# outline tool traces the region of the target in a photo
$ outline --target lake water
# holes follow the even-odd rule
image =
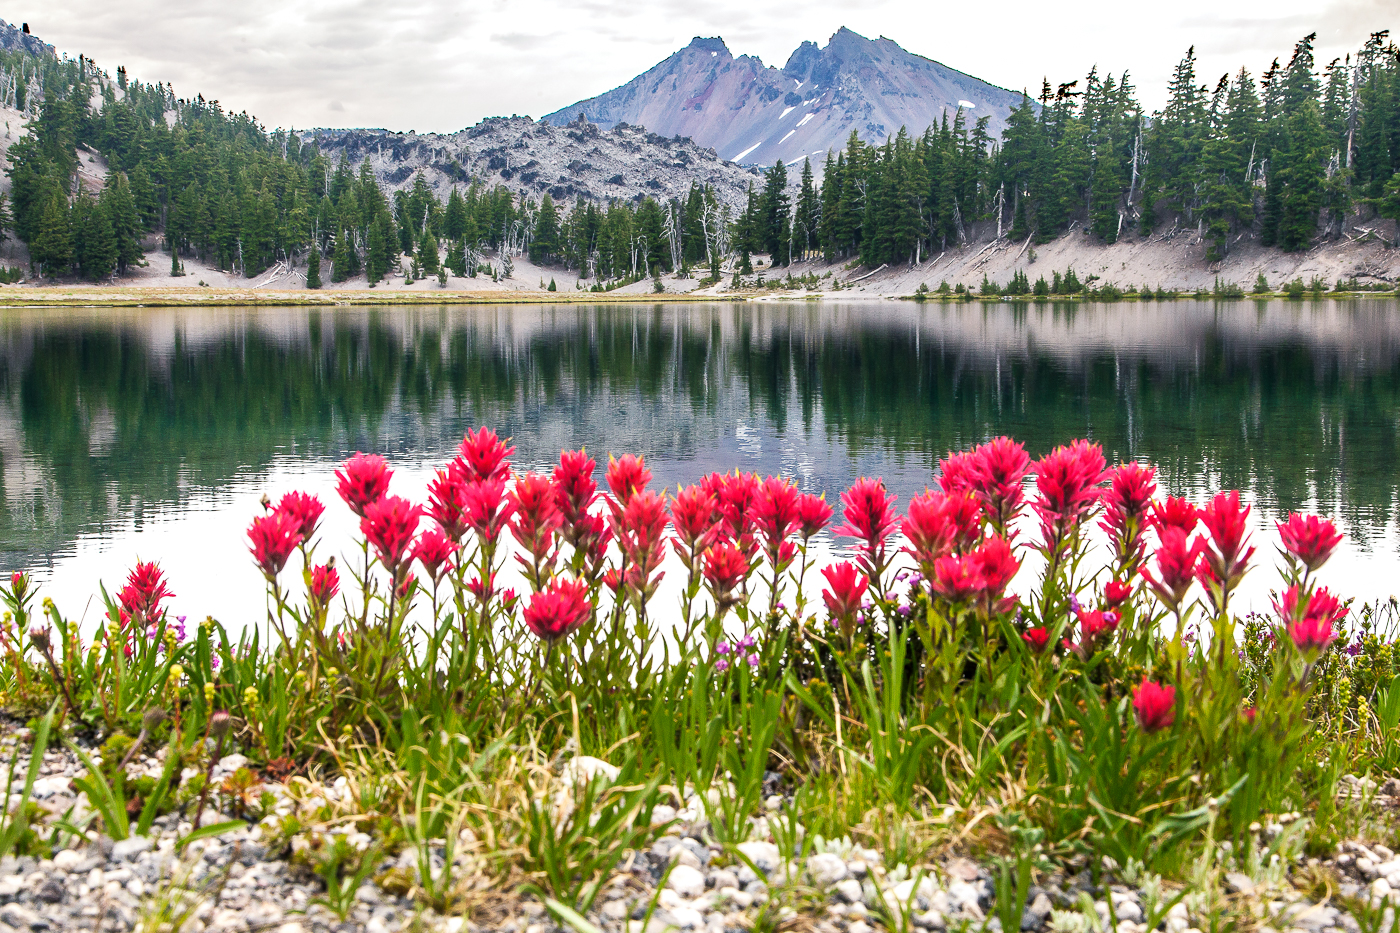
[[[333,494],[333,469],[356,449],[384,453],[398,470],[392,491],[421,501],[432,470],[450,458],[465,429],[484,423],[515,439],[517,466],[546,468],[563,448],[585,446],[602,463],[609,451],[644,453],[660,486],[689,482],[710,471],[736,468],[785,474],[832,499],[858,475],[881,475],[903,503],[933,481],[936,458],[1000,433],[1011,434],[1037,455],[1070,438],[1091,436],[1115,459],[1142,458],[1158,463],[1166,490],[1199,498],[1220,487],[1241,488],[1255,504],[1261,559],[1274,563],[1273,519],[1296,508],[1337,516],[1349,539],[1326,573],[1330,583],[1361,600],[1385,599],[1398,589],[1397,454],[1400,450],[1400,308],[1394,300],[1248,301],[1101,305],[796,302],[494,307],[0,310],[0,567],[33,570],[66,613],[96,618],[99,579],[113,589],[136,558],[160,560],[173,580],[175,612],[241,625],[263,617],[260,579],[247,556],[244,530],[262,495],[307,488],[324,496],[334,548],[347,550],[354,522]],[[1246,581],[1257,603],[1277,578],[1266,568]]]

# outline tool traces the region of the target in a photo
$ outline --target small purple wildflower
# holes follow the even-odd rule
[[[1069,608],[1072,613],[1077,613],[1082,610],[1081,604],[1077,594],[1071,594],[1069,598]]]
[[[759,657],[757,653],[752,653],[748,655],[747,660],[751,668],[757,668],[759,661]]]
[[[715,661],[715,668],[716,672],[721,673],[726,672],[730,665],[730,663],[727,658],[722,657]]]
[[[727,656],[733,650],[727,641],[721,641],[716,644],[715,651],[722,656]]]

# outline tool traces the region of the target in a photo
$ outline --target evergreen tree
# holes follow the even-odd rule
[[[354,253],[351,243],[351,235],[348,229],[342,228],[340,232],[335,238],[335,249],[332,262],[332,282],[337,284],[345,281],[353,275]]]
[[[94,281],[99,281],[108,276],[115,270],[117,262],[117,247],[110,220],[105,209],[85,192],[80,192],[75,199],[70,216],[73,244],[73,259],[80,275]]]
[[[140,262],[143,256],[141,240],[141,222],[127,177],[119,173],[114,173],[108,178],[100,199],[101,205],[111,226],[114,242],[116,271],[124,275],[131,266]]]
[[[425,230],[420,238],[417,256],[420,266],[426,274],[435,274],[439,268],[438,243],[430,231]]]
[[[547,191],[543,196],[536,217],[533,235],[530,246],[531,261],[537,264],[544,264],[553,260],[560,250],[560,228],[558,216],[553,200]]]
[[[66,274],[71,267],[73,258],[69,211],[67,201],[58,183],[50,178],[47,190],[38,213],[39,218],[30,247],[31,262],[45,275],[54,276]]]
[[[764,188],[758,203],[752,239],[757,251],[770,253],[774,265],[787,265],[786,246],[782,232],[789,215],[790,206],[786,192],[787,176],[783,162],[779,159],[765,175]]]
[[[307,261],[306,288],[311,289],[318,289],[322,287],[322,283],[320,271],[321,261],[320,253],[317,247],[313,244],[308,254]]]

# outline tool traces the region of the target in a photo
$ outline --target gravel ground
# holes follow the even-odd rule
[[[273,828],[289,815],[300,816],[349,796],[343,777],[327,786],[263,784],[253,791],[271,793],[276,802],[265,819],[177,850],[176,840],[193,829],[187,814],[157,818],[150,836],[115,841],[101,835],[55,851],[51,859],[7,856],[0,860],[0,931],[275,930],[281,933],[416,930],[451,932],[553,933],[561,928],[533,898],[488,892],[475,899],[471,920],[426,911],[399,892],[417,876],[415,850],[381,859],[365,882],[343,894],[342,915],[327,906],[325,886],[299,856],[339,834],[362,852],[374,841],[344,824],[301,833],[287,847]],[[723,933],[749,930],[765,906],[797,928],[824,933],[871,933],[884,928],[1002,930],[995,912],[995,874],[990,864],[949,856],[912,871],[905,865],[887,865],[882,853],[843,841],[813,840],[805,861],[785,862],[769,831],[784,801],[774,794],[751,825],[752,841],[737,846],[743,859],[732,859],[702,839],[702,803],[693,796],[680,808],[658,806],[655,821],[677,820],[674,830],[643,852],[630,854],[596,902],[587,920],[608,933],[662,933],[669,929]],[[1356,933],[1362,928],[1340,905],[1368,902],[1377,911],[1400,898],[1400,856],[1385,846],[1344,841],[1331,859],[1255,865],[1255,871],[1216,871],[1219,892],[1171,885],[1124,870],[1100,872],[1097,886],[1085,864],[1069,864],[1040,875],[1021,910],[1020,930],[1067,933],[1146,933],[1150,925],[1167,933],[1208,932],[1215,895],[1254,918],[1257,930],[1284,933]],[[48,751],[33,795],[49,821],[61,816],[81,825],[90,811],[71,779],[84,773],[77,756],[66,750]],[[1400,781],[1380,786],[1350,777],[1342,791],[1390,807],[1400,793]],[[1288,878],[1330,877],[1328,895],[1311,901]],[[216,785],[246,762],[232,754],[214,770]],[[1292,819],[1258,828],[1261,845],[1283,833]],[[159,760],[143,759],[130,772],[159,772]],[[234,819],[209,809],[203,825]],[[460,874],[472,870],[461,856],[454,864]],[[893,914],[907,919],[889,925],[879,919]]]

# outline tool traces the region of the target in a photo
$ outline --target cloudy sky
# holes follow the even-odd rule
[[[1397,0],[1186,0],[1156,5],[1094,0],[1059,5],[1038,0],[942,3],[901,0],[810,0],[804,3],[756,3],[751,0],[402,0],[122,0],[13,0],[0,5],[0,16],[14,23],[28,22],[36,35],[70,55],[87,54],[112,73],[123,63],[134,78],[172,82],[181,97],[201,93],[234,110],[248,110],[270,127],[361,126],[451,132],[491,115],[541,115],[619,85],[699,36],[723,36],[734,55],[751,54],[778,68],[804,38],[823,44],[842,24],[869,37],[888,36],[908,49],[1004,87],[1038,89],[1043,74],[1056,83],[1082,76],[1096,63],[1101,70],[1131,70],[1147,108],[1161,106],[1166,78],[1189,45],[1196,45],[1203,84],[1246,65],[1257,77],[1275,56],[1286,58],[1298,37],[1316,31],[1319,65],[1356,48],[1373,29],[1400,28]]]

